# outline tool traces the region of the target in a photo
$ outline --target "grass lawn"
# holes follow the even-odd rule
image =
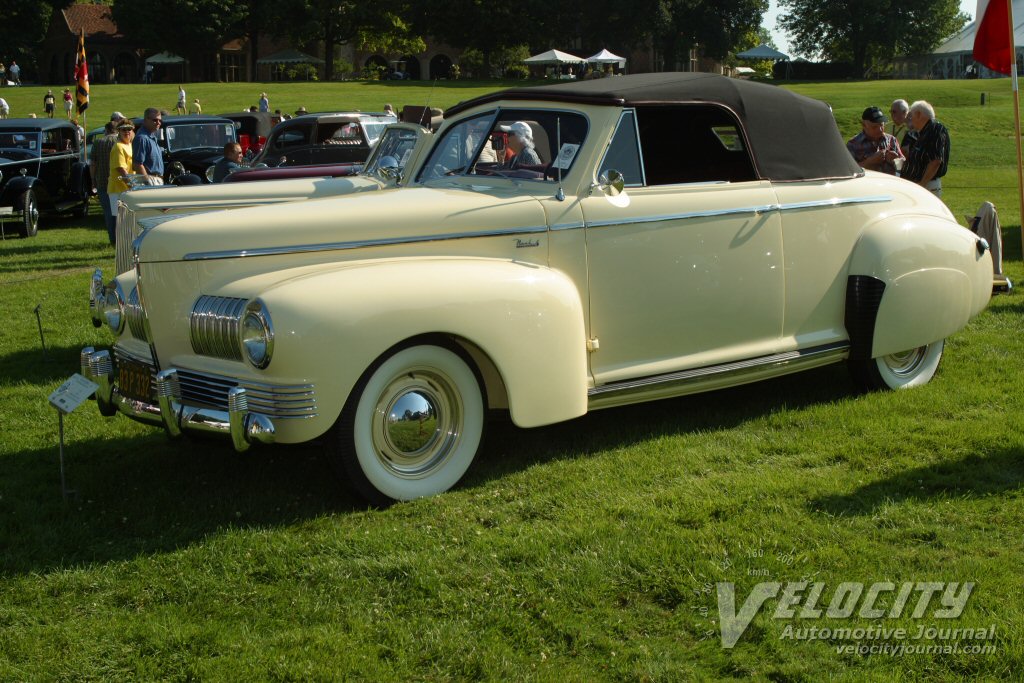
[[[0,241],[0,307],[7,321],[0,335],[0,680],[664,680],[885,681],[1012,680],[1024,669],[1024,593],[1021,589],[1024,516],[1024,299],[1018,291],[994,298],[986,311],[949,341],[936,380],[918,390],[857,396],[842,365],[755,385],[598,413],[545,429],[521,430],[502,420],[490,425],[483,454],[459,488],[436,498],[370,511],[335,482],[315,446],[261,449],[239,456],[224,441],[168,441],[162,432],[119,417],[106,420],[88,403],[65,419],[67,478],[77,495],[67,504],[60,497],[56,415],[45,398],[76,369],[81,346],[109,346],[110,336],[89,322],[85,290],[93,267],[113,270],[113,258],[95,205],[90,219],[49,221],[35,239]],[[959,217],[989,198],[998,205],[1006,237],[1006,270],[1014,282],[1024,282],[1008,82],[903,82],[792,85],[832,104],[845,136],[855,133],[862,108],[902,97],[931,100],[954,138],[945,198]],[[769,600],[731,650],[720,646],[715,583],[734,583],[739,608],[758,583],[805,580],[824,584],[823,609],[842,583],[974,582],[964,613],[953,620],[937,616],[938,596],[920,618],[911,615],[919,594],[894,618],[772,618],[779,601]],[[375,108],[429,101],[445,108],[495,85],[355,84],[189,84],[211,112],[242,108],[266,88],[274,108]],[[145,104],[173,105],[174,86],[95,86],[94,111],[138,113]],[[792,628],[906,628],[906,639],[801,639]],[[994,646],[992,652],[850,653],[843,646],[884,644]],[[993,641],[913,639],[919,628],[994,629]],[[16,113],[41,102],[43,89],[4,89]],[[892,591],[877,601],[886,610],[895,605]],[[37,306],[47,349],[40,347]]]

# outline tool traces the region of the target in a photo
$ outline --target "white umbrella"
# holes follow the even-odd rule
[[[551,65],[581,63],[586,60],[575,56],[555,49],[553,49],[525,59],[524,63],[535,65]]]

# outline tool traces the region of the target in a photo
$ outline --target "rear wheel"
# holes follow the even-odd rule
[[[326,443],[326,453],[332,464],[364,498],[373,504],[386,505],[396,500],[408,500],[442,493],[457,484],[473,461],[481,444],[485,415],[483,396],[477,376],[465,360],[449,349],[429,344],[402,349],[370,368],[358,382]]]
[[[21,212],[22,218],[18,231],[22,237],[31,237],[36,235],[38,231],[39,213],[35,195],[33,190],[29,189],[22,192],[16,201],[17,210]]]
[[[864,360],[850,361],[849,367],[854,380],[863,391],[910,388],[928,383],[936,373],[944,348],[944,339],[910,350],[876,358]]]

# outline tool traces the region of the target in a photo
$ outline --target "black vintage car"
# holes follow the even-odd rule
[[[267,112],[258,112],[245,111],[241,112],[223,113],[218,116],[234,121],[239,143],[242,148],[243,154],[250,158],[260,152],[265,144],[273,128],[273,115]]]
[[[226,118],[214,116],[185,115],[183,116],[164,116],[160,133],[159,144],[163,150],[165,183],[174,183],[183,173],[198,176],[200,180],[192,182],[206,182],[205,170],[223,157],[224,145],[228,142],[238,142],[238,137],[234,121]],[[133,120],[137,128],[142,125],[143,118],[138,118]],[[177,167],[178,162],[182,168]]]
[[[253,165],[264,164],[271,167],[283,165],[289,166],[353,162],[358,163],[364,162],[386,126],[397,122],[397,116],[380,113],[351,112],[307,114],[282,122],[275,126],[261,153],[252,160]]]
[[[88,165],[82,158],[77,128],[68,121],[53,119],[8,119],[0,121],[0,222],[12,217],[17,218],[17,232],[24,237],[34,236],[38,229],[40,215],[68,213],[84,217],[88,212],[88,203],[92,190]]]

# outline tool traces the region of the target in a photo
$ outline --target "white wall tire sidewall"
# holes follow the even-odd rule
[[[399,351],[381,364],[373,373],[364,387],[357,404],[352,431],[353,448],[360,468],[371,485],[388,498],[401,501],[439,494],[453,487],[467,471],[479,448],[482,437],[485,415],[482,393],[475,374],[460,357],[451,351],[437,346],[416,346]],[[420,478],[405,478],[396,474],[383,464],[374,451],[371,433],[376,405],[382,393],[395,378],[408,372],[412,368],[433,368],[448,377],[461,397],[462,405],[461,436],[446,461]]]
[[[912,373],[908,374],[898,374],[889,366],[884,358],[878,358],[874,359],[880,378],[885,385],[892,389],[908,389],[926,384],[934,377],[942,357],[944,346],[944,340],[940,340],[926,346],[924,357]]]

